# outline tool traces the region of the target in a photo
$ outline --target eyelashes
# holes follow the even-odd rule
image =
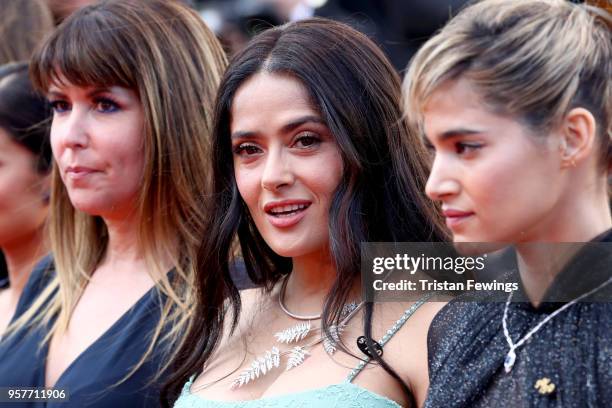
[[[51,100],[53,101],[49,101],[49,105],[52,111],[56,113],[62,113],[68,110],[69,109],[69,105],[66,101],[60,100]]]
[[[451,144],[452,151],[458,155],[465,155],[472,154],[483,148],[485,144],[478,142],[474,142],[458,141]],[[431,154],[435,154],[437,149],[432,143],[427,140],[424,143],[425,147]]]
[[[97,110],[103,113],[112,113],[120,110],[120,105],[113,99],[109,97],[98,97],[94,99]]]
[[[313,133],[305,133],[298,135],[293,144],[294,147],[305,149],[311,148],[317,146],[322,142],[320,137]]]
[[[322,142],[322,138],[315,133],[309,132],[303,132],[295,136],[289,147],[303,151],[308,151],[316,149]],[[232,149],[234,154],[243,157],[251,157],[263,153],[263,149],[256,143],[252,142],[241,142]]]
[[[483,147],[483,144],[475,142],[456,142],[454,148],[455,146],[455,152],[460,155],[467,154],[475,152]]]
[[[92,99],[91,103],[93,107],[97,112],[107,114],[116,112],[122,109],[121,108],[120,104],[112,98],[107,96],[100,96]],[[49,105],[52,111],[57,114],[61,114],[71,110],[72,106],[68,100],[61,99],[57,99],[49,100]]]
[[[247,142],[245,143],[241,143],[234,148],[233,149],[234,154],[241,156],[249,156],[254,155],[261,152],[261,149],[256,145],[252,143]]]

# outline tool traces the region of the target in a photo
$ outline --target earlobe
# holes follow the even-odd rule
[[[590,157],[596,145],[596,122],[594,117],[591,112],[583,108],[573,108],[565,117],[562,124],[562,128],[560,145],[561,161],[563,167],[573,167]]]

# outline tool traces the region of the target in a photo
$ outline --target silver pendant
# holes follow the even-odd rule
[[[516,359],[516,355],[515,351],[512,347],[506,356],[504,362],[504,368],[506,373],[509,373],[512,369],[515,363]]]
[[[300,346],[295,346],[291,351],[288,362],[286,366],[286,371],[301,365],[304,361],[310,354],[304,347]]]
[[[276,347],[272,347],[271,350],[265,352],[265,355],[254,359],[252,362],[250,367],[242,371],[234,380],[231,385],[231,389],[235,389],[247,384],[256,379],[267,374],[272,370],[280,366],[280,350]]]
[[[340,326],[332,325],[329,329],[330,334],[329,337],[326,333],[322,333],[323,339],[323,345],[324,349],[329,356],[333,355],[337,349],[337,345],[340,341],[340,335],[346,326],[342,324]]]
[[[300,323],[292,327],[276,333],[275,335],[277,342],[289,344],[289,343],[303,340],[309,333],[311,329],[311,325],[310,320],[304,323]]]

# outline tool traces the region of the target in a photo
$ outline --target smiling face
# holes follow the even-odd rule
[[[334,139],[318,112],[313,107],[307,92],[300,82],[290,77],[266,73],[258,73],[241,85],[234,98],[231,110],[231,128],[235,178],[241,196],[248,208],[255,225],[265,241],[277,254],[287,257],[299,257],[326,250],[329,244],[328,218],[332,196],[342,177],[342,158]]]
[[[48,187],[46,176],[36,171],[35,158],[31,152],[13,140],[5,129],[0,127],[0,248],[20,242],[20,240],[27,239],[42,227],[46,217],[48,207],[46,198]]]
[[[455,242],[519,242],[539,240],[559,222],[554,212],[564,190],[558,140],[552,135],[535,135],[524,125],[515,119],[492,113],[465,78],[443,84],[429,98],[423,110],[425,132],[428,140],[435,150],[435,159],[426,188],[427,195],[434,200],[441,201],[447,225],[451,229]]]
[[[59,171],[71,201],[74,207],[91,215],[122,219],[129,216],[134,209],[142,180],[144,167],[143,130],[143,113],[140,101],[134,91],[122,87],[100,88],[84,88],[69,84],[60,86],[56,84],[50,87],[48,96],[54,112],[51,130],[51,143],[54,157],[57,162]]]

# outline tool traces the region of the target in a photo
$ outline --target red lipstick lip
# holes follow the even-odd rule
[[[312,202],[308,200],[283,200],[281,201],[270,202],[264,205],[265,216],[269,223],[275,227],[280,228],[289,228],[299,223],[304,218],[309,207]],[[285,215],[281,216],[272,214],[271,210],[278,207],[286,206],[289,205],[306,205],[306,207],[299,211],[290,215]]]

